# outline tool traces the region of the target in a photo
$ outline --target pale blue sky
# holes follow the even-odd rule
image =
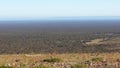
[[[88,16],[120,16],[120,0],[0,0],[0,19],[33,19],[38,18],[55,17],[71,17]]]

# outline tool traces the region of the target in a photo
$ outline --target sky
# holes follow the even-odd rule
[[[54,17],[52,18],[59,17],[73,17],[90,16],[120,16],[120,0],[0,0],[0,20],[4,20],[19,19],[30,19],[49,18]]]

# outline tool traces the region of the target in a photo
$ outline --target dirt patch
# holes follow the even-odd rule
[[[89,41],[91,42],[86,42],[87,46],[88,45],[101,44],[120,44],[120,37],[113,37],[115,38],[111,38],[107,39],[109,38],[102,39],[104,38],[100,39],[96,39]]]
[[[86,42],[87,45],[98,44],[99,44],[104,40],[102,39],[95,39],[93,40],[89,41],[91,42]]]

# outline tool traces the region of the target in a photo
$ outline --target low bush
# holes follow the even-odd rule
[[[91,60],[96,62],[100,62],[103,61],[103,58],[99,57],[95,58],[92,58]]]
[[[6,66],[2,65],[1,67],[0,65],[0,68],[14,68],[11,66]]]
[[[26,65],[22,63],[20,63],[20,68],[26,68]]]
[[[71,67],[72,68],[86,68],[86,65],[84,64],[76,64]]]
[[[49,59],[44,59],[43,62],[60,62],[62,60],[58,58],[51,58]]]
[[[41,65],[37,66],[33,67],[35,68],[50,68],[52,67]]]

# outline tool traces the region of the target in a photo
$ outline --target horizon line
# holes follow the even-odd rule
[[[119,19],[120,21],[120,16],[73,16],[75,17],[69,16],[65,16],[67,17],[23,17],[17,18],[19,17],[11,18],[0,18],[0,21],[5,21],[9,20],[7,21],[11,20],[15,21],[13,20],[71,20],[69,19],[74,20],[96,20],[96,19],[100,20],[105,19],[103,20],[108,19]]]

